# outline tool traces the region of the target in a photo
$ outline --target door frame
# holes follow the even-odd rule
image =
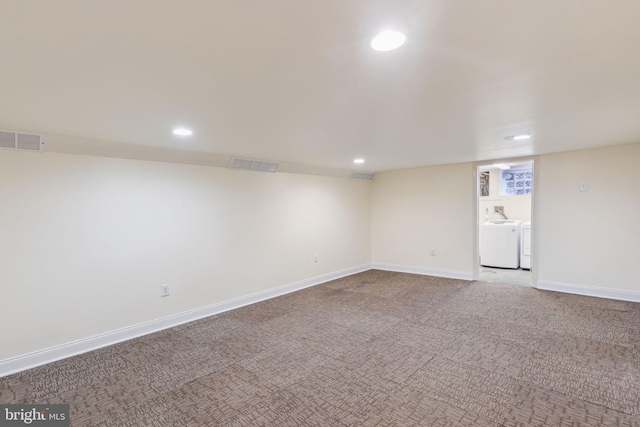
[[[478,180],[479,168],[488,164],[530,161],[532,162],[533,179],[531,205],[531,221],[533,225],[531,232],[531,287],[538,288],[538,264],[539,254],[538,249],[539,223],[538,219],[539,215],[539,160],[538,156],[527,156],[522,157],[487,160],[474,163],[473,182],[473,205],[472,213],[473,221],[472,225],[473,235],[473,280],[479,280],[480,270],[479,247],[479,236],[480,228],[478,219],[479,217],[479,187]]]

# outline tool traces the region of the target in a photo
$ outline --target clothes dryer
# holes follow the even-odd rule
[[[526,221],[521,224],[520,261],[520,268],[525,269],[531,269],[531,221]]]

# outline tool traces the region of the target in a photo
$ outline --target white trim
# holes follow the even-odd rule
[[[206,317],[286,294],[343,277],[372,269],[370,263],[318,276],[217,303],[134,325],[67,343],[0,361],[0,378],[8,375],[39,366],[131,339]]]
[[[449,278],[473,281],[473,272],[463,272],[450,270],[436,269],[432,269],[421,267],[387,264],[373,264],[372,268],[374,269],[398,272],[414,274],[425,275]]]
[[[618,289],[596,287],[585,285],[539,280],[538,283],[538,289],[562,292],[567,293],[604,298],[618,300],[634,302],[640,302],[640,291],[634,291]]]

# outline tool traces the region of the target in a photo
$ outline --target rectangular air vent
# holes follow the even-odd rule
[[[42,135],[0,130],[0,148],[19,150],[40,152],[43,151],[44,145],[44,139]]]
[[[275,173],[279,165],[279,164],[275,162],[264,161],[258,160],[233,157],[230,162],[228,168],[231,169],[245,170]]]
[[[375,173],[362,172],[358,172],[352,171],[348,178],[349,179],[360,179],[371,180],[375,175]]]

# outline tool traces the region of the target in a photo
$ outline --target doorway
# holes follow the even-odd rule
[[[534,159],[516,159],[478,163],[475,176],[476,181],[475,214],[474,222],[476,230],[476,265],[474,276],[476,280],[505,283],[524,286],[533,286],[532,268],[532,259],[536,256],[532,252],[531,237],[534,194]]]

